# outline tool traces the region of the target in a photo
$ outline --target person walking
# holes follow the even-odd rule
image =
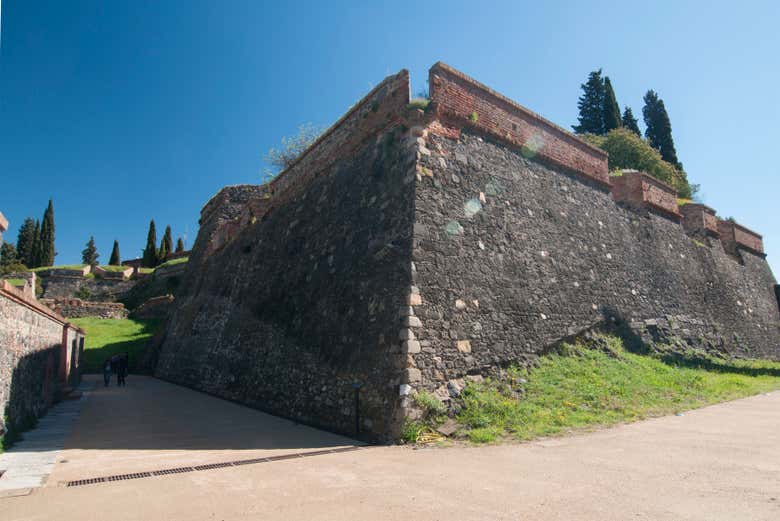
[[[125,379],[127,375],[128,369],[128,353],[125,353],[119,356],[117,372],[118,386],[126,386],[126,382]]]
[[[103,369],[104,383],[107,388],[109,386],[112,372],[112,364],[110,359],[106,359],[103,365]]]

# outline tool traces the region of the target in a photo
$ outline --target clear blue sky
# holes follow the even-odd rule
[[[701,183],[704,202],[764,235],[770,262],[780,270],[780,222],[777,218],[780,103],[780,3],[776,2],[434,2],[311,2],[111,0],[69,1],[2,0],[2,46],[0,50],[0,209],[11,222],[11,241],[25,216],[41,217],[49,196],[55,199],[57,263],[76,263],[90,234],[95,236],[103,261],[107,261],[113,239],[118,239],[125,259],[141,253],[149,220],[155,218],[159,237],[168,223],[176,236],[188,231],[188,246],[194,240],[200,208],[222,185],[260,182],[265,151],[304,122],[328,125],[386,75],[408,67],[415,92],[424,86],[428,67],[438,60],[447,62],[564,127],[576,122],[576,101],[588,72],[601,66],[611,78],[621,107],[628,103],[639,116],[644,92],[651,88],[660,93],[670,114],[678,154],[693,182]]]

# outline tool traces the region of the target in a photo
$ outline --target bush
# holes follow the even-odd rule
[[[685,173],[662,159],[660,153],[651,147],[649,143],[631,131],[623,128],[617,128],[602,136],[584,133],[581,138],[609,153],[609,167],[610,171],[618,169],[634,169],[646,172],[654,177],[671,185],[676,189],[679,197],[688,199],[693,195]]]
[[[264,160],[279,172],[284,170],[293,164],[301,155],[322,133],[323,129],[310,123],[307,123],[299,126],[298,132],[295,136],[289,137],[283,137],[279,148],[271,147],[264,157]],[[268,175],[272,177],[273,173],[269,172]]]

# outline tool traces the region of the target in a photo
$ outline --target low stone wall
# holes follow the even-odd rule
[[[6,283],[0,283],[0,412],[3,418],[0,422],[0,431],[12,431],[25,427],[35,418],[39,417],[61,394],[65,388],[77,385],[80,379],[80,368],[84,344],[84,332],[69,324],[66,319]]]
[[[127,318],[128,312],[123,303],[86,301],[79,299],[42,299],[39,301],[49,307],[56,312],[67,318],[73,318],[94,317],[106,319],[118,319]]]
[[[51,299],[62,299],[77,298],[80,293],[86,292],[90,301],[117,301],[136,284],[135,280],[125,280],[90,278],[79,276],[50,275],[42,277],[43,297]]]

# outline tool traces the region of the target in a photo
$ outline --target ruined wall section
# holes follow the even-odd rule
[[[423,386],[434,389],[470,373],[483,373],[508,362],[532,359],[553,343],[612,317],[622,317],[629,323],[641,322],[652,329],[663,328],[704,348],[723,351],[733,355],[772,358],[780,358],[780,321],[774,291],[775,279],[762,255],[741,249],[742,263],[726,252],[721,241],[714,240],[708,245],[690,238],[677,220],[651,212],[637,212],[618,203],[609,194],[582,183],[579,177],[555,171],[502,146],[463,131],[460,141],[429,135],[428,146],[432,153],[420,159],[431,175],[418,181],[413,258],[420,303],[414,310],[422,325],[415,331],[422,350],[415,358]]]

